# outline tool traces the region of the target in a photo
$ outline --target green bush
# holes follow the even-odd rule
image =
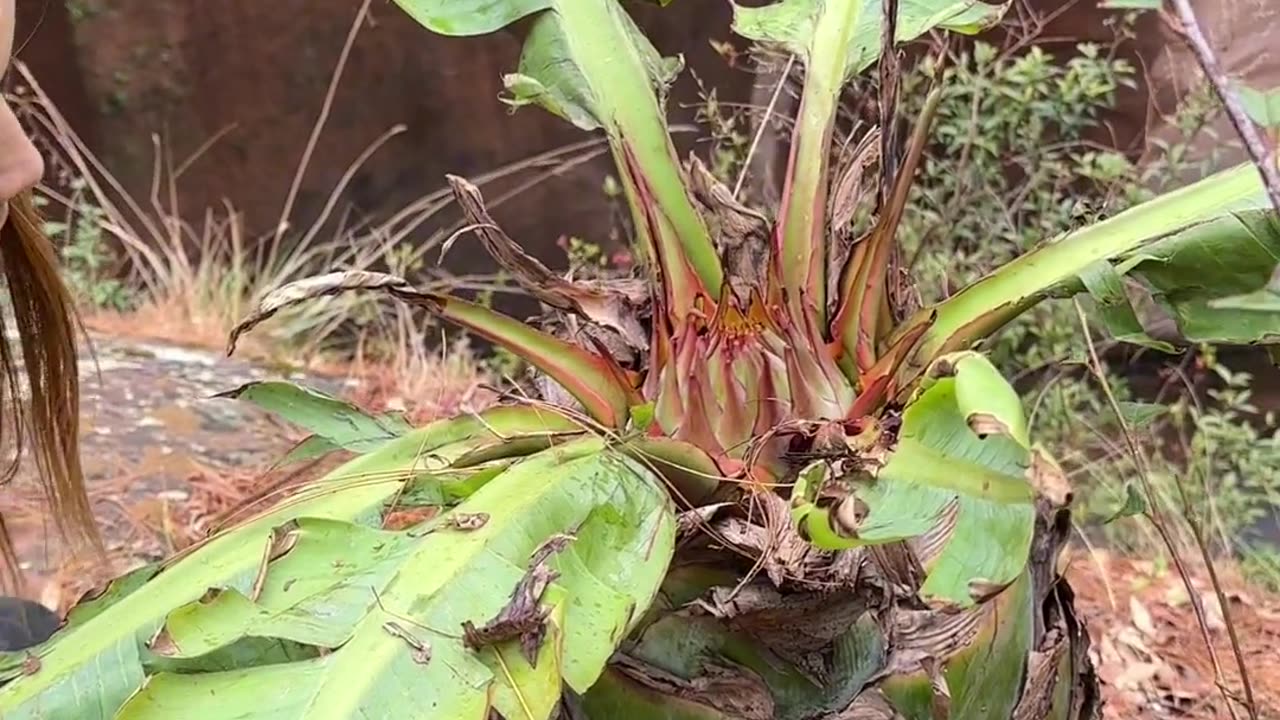
[[[67,283],[79,303],[93,309],[124,311],[131,309],[136,304],[136,296],[129,286],[118,277],[117,256],[104,234],[103,225],[105,214],[102,209],[84,197],[82,183],[73,183],[71,201],[64,219],[49,219],[44,222],[44,231],[59,249]]]
[[[1205,89],[1193,92],[1167,121],[1177,140],[1152,142],[1153,150],[1137,162],[1097,142],[1121,91],[1136,86],[1135,68],[1108,48],[1082,43],[1064,64],[1037,47],[1010,57],[994,46],[978,42],[972,51],[954,55],[932,146],[903,221],[904,244],[924,302],[939,300],[1066,228],[1080,227],[1161,193],[1188,177],[1203,177],[1217,166],[1219,151],[1200,157],[1192,149],[1219,108]],[[1195,348],[1195,366],[1216,385],[1198,398],[1176,384],[1167,413],[1133,430],[1150,464],[1153,482],[1175,517],[1194,511],[1218,551],[1240,553],[1251,575],[1266,580],[1269,555],[1254,543],[1249,533],[1280,500],[1280,440],[1273,417],[1250,404],[1251,376],[1231,371],[1207,348]],[[1122,506],[1137,469],[1122,441],[1111,409],[1084,365],[1085,347],[1077,314],[1071,302],[1041,303],[990,340],[986,351],[1005,374],[1020,381],[1036,434],[1061,457],[1082,497],[1083,517],[1096,526]],[[1105,539],[1129,551],[1161,552],[1157,538],[1145,522],[1122,520],[1104,526]],[[904,116],[919,112],[933,68],[928,62],[904,79]],[[1124,345],[1110,355],[1121,360],[1107,372],[1108,383],[1122,402],[1132,399],[1121,367],[1136,351]]]

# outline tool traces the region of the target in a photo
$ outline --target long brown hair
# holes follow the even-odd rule
[[[43,228],[29,191],[9,201],[8,219],[0,229],[0,265],[8,291],[9,309],[0,312],[0,447],[10,448],[12,460],[0,469],[0,483],[8,483],[18,471],[25,445],[29,442],[43,492],[59,534],[77,555],[86,550],[101,554],[102,547],[84,485],[79,449],[79,378],[76,342],[78,319],[72,297],[61,277],[57,255]],[[0,585],[19,587],[20,576],[15,547],[0,510]],[[11,319],[17,329],[17,343],[11,341],[7,325]]]

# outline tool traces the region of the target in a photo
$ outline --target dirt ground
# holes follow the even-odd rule
[[[1086,552],[1078,549],[1067,574],[1077,594],[1078,609],[1089,628],[1093,654],[1106,702],[1104,718],[1117,720],[1135,718],[1233,718],[1216,682],[1215,661],[1207,650],[1203,633],[1196,621],[1189,592],[1176,570],[1153,562],[1113,556],[1103,551]],[[1260,717],[1273,720],[1280,716],[1280,597],[1246,585],[1231,568],[1218,567],[1227,597],[1225,613],[1203,569],[1191,568],[1192,583],[1202,603],[1217,662],[1232,693],[1241,694],[1237,660],[1232,653],[1225,616],[1231,617],[1241,644],[1244,664],[1248,668]],[[1238,717],[1248,717],[1241,708]]]
[[[206,525],[247,497],[268,493],[293,479],[283,472],[267,473],[266,468],[300,437],[253,408],[212,395],[271,374],[246,362],[226,359],[212,351],[182,348],[159,342],[96,337],[98,374],[85,362],[83,453],[92,497],[106,537],[113,568],[86,568],[64,564],[44,541],[47,534],[29,487],[20,477],[13,488],[0,488],[0,499],[18,535],[21,555],[29,580],[28,594],[63,612],[103,576],[171,553],[202,533]],[[1092,639],[1092,652],[1103,685],[1106,719],[1158,718],[1231,719],[1216,683],[1214,666],[1192,612],[1190,597],[1176,572],[1152,562],[1074,548],[1067,570]],[[1225,614],[1201,571],[1192,569],[1197,592],[1202,599],[1217,659],[1228,686],[1238,692],[1238,674],[1226,631],[1225,615],[1234,618],[1262,718],[1280,718],[1280,597],[1248,586],[1228,568],[1222,570],[1229,595]],[[300,379],[329,392],[368,397],[370,389],[340,378],[313,376]]]

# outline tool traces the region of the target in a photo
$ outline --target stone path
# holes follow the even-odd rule
[[[82,357],[82,454],[87,485],[113,558],[127,562],[163,556],[167,550],[161,530],[166,506],[179,506],[190,498],[190,479],[204,473],[257,471],[271,464],[298,438],[294,431],[247,404],[211,397],[257,379],[280,378],[281,374],[218,353],[152,342],[93,336],[93,354]],[[0,502],[17,537],[24,571],[35,579],[56,571],[56,554],[43,522],[31,502],[33,491],[30,467],[25,466],[11,487],[0,489]],[[342,381],[294,374],[286,377],[334,394],[344,389]],[[142,517],[151,509],[155,518]]]

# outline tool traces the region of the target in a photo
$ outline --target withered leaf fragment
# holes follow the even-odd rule
[[[546,620],[549,610],[540,607],[540,600],[548,585],[559,577],[558,573],[547,565],[548,558],[564,549],[573,538],[566,535],[557,535],[548,540],[533,555],[528,569],[514,590],[508,603],[492,620],[477,629],[471,621],[465,621],[462,625],[464,646],[476,652],[482,648],[519,638],[522,653],[531,666],[536,668],[537,656],[546,633]]]

